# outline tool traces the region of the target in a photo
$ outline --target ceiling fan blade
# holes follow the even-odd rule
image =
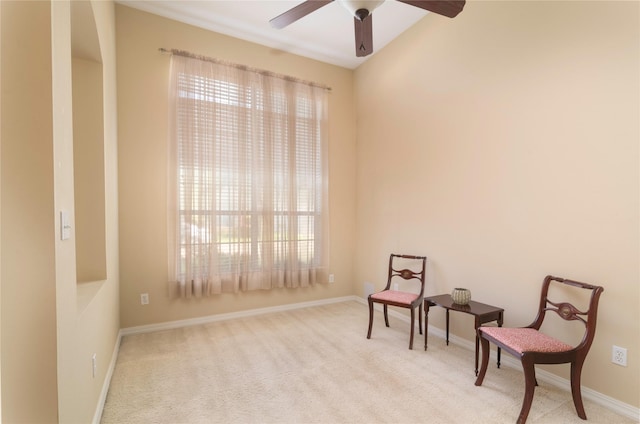
[[[372,20],[372,15],[369,14],[361,20],[354,16],[355,39],[356,55],[358,57],[365,57],[373,52]]]
[[[272,27],[279,29],[281,29],[296,21],[322,7],[329,3],[333,2],[333,0],[308,0],[290,9],[269,21]]]
[[[405,0],[397,0],[403,3],[407,4],[432,12],[451,18],[457,16],[463,9],[465,5],[465,0],[419,0],[415,1]]]

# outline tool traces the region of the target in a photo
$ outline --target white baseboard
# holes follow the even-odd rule
[[[94,424],[98,424],[100,423],[110,384],[111,380],[116,364],[121,342],[122,336],[122,332],[121,329],[118,333],[111,359],[105,378],[96,409],[92,422]]]
[[[125,328],[120,330],[109,369],[105,381],[93,423],[99,424],[117,357],[119,349],[121,338],[126,335],[145,333],[227,320],[238,318],[254,316],[270,313],[304,308],[348,301],[355,301],[367,305],[367,300],[357,296],[345,296],[341,297],[263,308],[237,312],[148,325]],[[616,413],[634,420],[640,421],[640,409],[600,393],[583,385],[582,390],[583,397],[592,401]],[[570,392],[570,381],[541,369],[536,369],[536,376],[540,380]],[[475,343],[451,334],[449,338],[449,342],[475,352]],[[501,355],[501,364],[517,369],[521,369],[520,362],[508,355]],[[443,339],[446,337],[445,331],[430,325],[427,330],[430,334]],[[409,323],[410,317],[391,308],[388,312],[392,316]],[[497,361],[496,354],[493,350],[490,355]],[[376,310],[381,309],[376,304]]]

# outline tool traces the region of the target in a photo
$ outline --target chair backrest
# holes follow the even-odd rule
[[[426,257],[422,256],[391,254],[389,260],[388,281],[385,290],[391,289],[392,280],[395,278],[401,278],[404,280],[417,280],[420,285],[419,298],[422,298],[424,294],[426,259]],[[399,259],[405,259],[414,263],[410,264],[403,262],[404,266],[412,265],[413,269],[407,268],[396,268]]]
[[[576,346],[576,350],[584,349],[584,355],[588,351],[595,335],[597,316],[598,304],[600,296],[604,289],[602,286],[597,286],[548,275],[544,280],[542,287],[539,307],[537,316],[533,323],[527,327],[539,330],[544,320],[546,312],[555,312],[563,319],[567,321],[578,321],[584,324],[585,328],[585,332],[581,342]],[[572,304],[568,302],[552,302],[548,296],[550,284],[553,282],[592,291],[591,292],[587,311],[581,311]]]

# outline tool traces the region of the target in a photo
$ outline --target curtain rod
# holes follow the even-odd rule
[[[288,81],[299,83],[324,89],[331,92],[331,87],[318,83],[308,81],[282,74],[234,63],[223,60],[196,54],[187,51],[176,49],[166,49],[161,47],[158,50],[163,53],[168,54],[192,58],[213,63],[234,67],[242,70],[254,72],[263,75],[282,79]]]

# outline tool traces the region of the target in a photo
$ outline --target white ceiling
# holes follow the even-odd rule
[[[373,12],[373,35],[374,53],[363,58],[356,57],[353,18],[342,5],[335,1],[311,13],[283,29],[273,29],[268,21],[300,3],[304,0],[275,1],[266,0],[116,0],[121,4],[220,33],[343,67],[354,69],[423,17],[428,13],[422,9],[392,0],[387,0]],[[161,46],[180,49],[184,46]]]

